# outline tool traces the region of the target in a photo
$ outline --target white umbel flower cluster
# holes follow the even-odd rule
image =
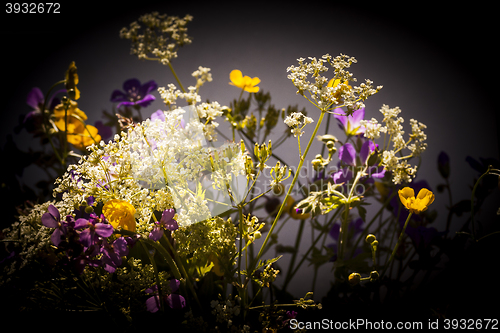
[[[372,88],[373,81],[367,80],[358,86],[350,87],[349,82],[356,82],[356,80],[350,72],[346,70],[351,64],[356,63],[356,59],[342,54],[336,57],[325,54],[320,60],[313,57],[309,57],[309,63],[303,58],[298,58],[299,66],[290,66],[286,69],[289,73],[288,77],[298,89],[296,93],[303,96],[320,109],[326,111],[330,111],[338,107],[346,106],[348,114],[352,114],[353,111],[364,107],[363,101],[380,90],[382,86]],[[329,65],[333,70],[333,76],[328,77],[321,75],[330,69],[325,65]]]
[[[67,173],[57,181],[56,193],[62,193],[63,203],[62,212],[70,212],[92,195],[97,203],[113,199],[124,200],[136,208],[137,232],[146,234],[154,227],[151,218],[154,211],[161,211],[175,207],[177,215],[176,219],[180,227],[189,225],[207,219],[228,210],[246,195],[246,180],[244,163],[246,152],[242,152],[240,144],[228,143],[218,148],[208,147],[204,133],[204,125],[199,119],[197,110],[193,105],[164,112],[165,119],[147,120],[132,127],[127,133],[123,132],[107,144],[90,146],[91,153],[80,160],[78,164],[69,166]],[[209,116],[218,115],[217,104],[203,105]]]
[[[427,126],[413,119],[410,120],[412,131],[407,142],[404,138],[403,124],[404,119],[398,116],[401,112],[400,107],[391,108],[387,105],[383,105],[380,111],[384,117],[383,122],[386,126],[382,126],[374,117],[370,120],[363,120],[359,123],[366,128],[364,136],[372,140],[380,138],[380,133],[384,133],[384,139],[385,147],[382,148],[382,164],[388,171],[392,173],[394,184],[409,183],[416,176],[417,166],[412,166],[407,162],[410,158],[419,156],[427,148],[427,143],[424,142],[427,137],[423,131]],[[407,155],[403,154],[403,149],[407,149],[411,152]],[[386,141],[388,135],[390,140]]]
[[[300,112],[295,112],[285,118],[284,123],[288,126],[292,128],[290,133],[294,134],[294,137],[300,136],[305,133],[302,130],[306,125],[314,122],[315,121],[311,118],[304,115]],[[302,124],[303,121],[303,126]]]
[[[176,16],[169,16],[155,12],[152,13],[141,16],[138,21],[131,23],[128,29],[124,27],[120,32],[120,37],[131,40],[131,54],[137,55],[139,59],[156,60],[163,64],[168,64],[172,59],[177,57],[177,51],[180,46],[193,43],[191,39],[187,34],[186,24],[193,19],[191,15],[186,15],[183,19]]]

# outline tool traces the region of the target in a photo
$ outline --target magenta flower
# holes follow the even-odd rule
[[[113,226],[106,223],[102,223],[102,221],[106,221],[103,214],[98,218],[93,212],[88,219],[80,218],[76,220],[75,225],[75,229],[84,229],[80,234],[80,241],[87,249],[98,242],[98,237],[108,237],[112,235],[113,231]]]
[[[162,213],[162,217],[160,221],[155,223],[157,224],[156,225],[150,233],[149,238],[154,241],[158,241],[163,235],[164,231],[163,232],[163,228],[173,231],[178,229],[178,225],[176,220],[172,219],[175,215],[175,210],[173,209],[167,209]]]
[[[141,85],[140,81],[136,78],[132,78],[124,82],[123,87],[124,91],[117,90],[113,91],[111,98],[111,102],[119,102],[116,108],[120,108],[122,105],[129,106],[136,106],[145,107],[152,103],[155,99],[155,97],[149,93],[153,90],[157,89],[157,84],[152,80],[145,83]]]
[[[365,127],[360,124],[360,121],[364,119],[365,113],[365,109],[361,108],[353,112],[353,115],[347,116],[343,109],[337,107],[334,111],[335,115],[334,116],[339,122],[339,127],[345,131],[348,136],[353,136],[365,133]]]

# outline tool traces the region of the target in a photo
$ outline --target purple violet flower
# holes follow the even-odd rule
[[[75,229],[86,229],[80,232],[80,242],[87,248],[92,247],[90,246],[95,245],[98,240],[98,237],[108,237],[112,235],[113,231],[113,226],[109,224],[100,222],[105,220],[103,213],[99,218],[92,212],[88,220],[83,218],[77,219],[75,223]]]
[[[185,307],[186,302],[183,296],[178,294],[172,294],[179,289],[180,281],[176,279],[170,279],[170,288],[171,294],[164,295],[164,300],[169,307],[173,309],[180,309]],[[146,300],[146,306],[148,311],[153,313],[157,312],[160,308],[160,299],[158,293],[158,288],[156,284],[152,287],[145,290],[146,293],[154,295]]]
[[[354,147],[351,143],[346,143],[340,147],[338,151],[340,160],[345,164],[353,166],[357,165],[356,164],[356,151]]]
[[[365,113],[365,109],[361,108],[353,112],[353,114],[349,116],[346,116],[344,110],[340,108],[336,108],[334,111],[335,115],[334,116],[339,122],[339,127],[345,131],[348,136],[353,136],[357,135],[364,134],[366,128],[360,124],[360,121],[364,119]]]
[[[128,255],[129,250],[127,241],[124,237],[120,237],[113,241],[111,244],[104,240],[103,242],[102,251],[103,256],[101,258],[104,269],[110,273],[114,273],[117,267],[119,267],[122,263],[122,257]]]
[[[163,232],[163,228],[167,229],[171,231],[174,231],[178,229],[178,225],[176,220],[172,219],[175,215],[175,210],[173,209],[166,209],[162,214],[161,220],[158,222],[156,222],[156,225],[150,233],[149,238],[154,241],[158,241],[163,235],[164,231]]]
[[[67,231],[67,224],[65,221],[61,221],[60,213],[56,207],[52,205],[49,205],[48,212],[43,214],[41,220],[43,225],[49,228],[55,228],[55,231],[52,233],[51,238],[52,243],[56,246],[60,244],[62,236],[66,235]]]
[[[166,120],[164,112],[160,109],[153,113],[152,112],[151,118],[150,116],[151,121],[159,120],[163,122]]]
[[[149,93],[153,90],[157,89],[157,84],[152,80],[145,83],[141,85],[140,81],[136,78],[132,78],[124,82],[123,87],[123,91],[117,90],[113,91],[111,98],[111,102],[120,102],[117,106],[119,109],[122,105],[129,106],[136,106],[145,107],[152,103],[155,99],[155,97]]]

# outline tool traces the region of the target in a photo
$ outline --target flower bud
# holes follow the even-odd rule
[[[372,271],[370,274],[370,281],[372,282],[378,280],[379,276],[379,273],[376,271]]]
[[[351,273],[348,278],[349,284],[351,284],[353,286],[359,283],[361,279],[361,275],[358,273]]]
[[[273,194],[277,196],[282,196],[284,194],[285,190],[284,185],[280,183],[276,184],[275,184],[272,189]]]
[[[366,243],[371,244],[375,241],[376,241],[376,236],[372,234],[368,234],[370,235],[367,235],[365,239]]]
[[[260,231],[256,231],[255,233],[254,231],[254,235],[253,233],[255,239],[260,239],[261,237],[262,236]]]

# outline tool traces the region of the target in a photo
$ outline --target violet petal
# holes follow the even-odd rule
[[[95,231],[99,236],[104,237],[108,237],[112,235],[113,233],[113,226],[109,224],[101,223],[96,223],[95,226]]]
[[[186,302],[183,296],[176,294],[172,294],[167,296],[166,301],[170,308],[177,309],[181,309],[185,307],[186,303]]]
[[[339,148],[339,158],[346,164],[354,166],[355,164],[356,152],[354,147],[349,143],[345,143],[344,145]]]

